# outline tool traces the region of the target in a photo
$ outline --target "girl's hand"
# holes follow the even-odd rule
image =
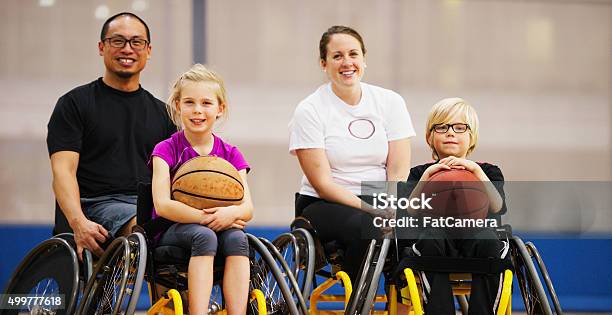
[[[464,169],[469,171],[477,175],[483,172],[479,165],[473,161],[466,159],[452,156],[439,160],[438,164],[446,165],[451,168],[458,169]]]
[[[225,207],[218,207],[202,210],[208,215],[199,223],[207,226],[214,231],[217,232],[225,230],[233,226],[233,224],[237,221],[236,208],[238,206],[229,206]]]
[[[239,229],[244,229],[247,225],[246,221],[245,221],[238,219],[234,223],[233,222],[231,227]]]

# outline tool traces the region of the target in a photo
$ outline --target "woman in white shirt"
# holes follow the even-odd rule
[[[376,212],[370,207],[362,207],[362,198],[367,201],[369,196],[362,196],[361,189],[362,182],[375,181],[406,181],[410,167],[410,139],[415,133],[404,101],[401,96],[393,91],[361,82],[366,67],[365,58],[365,49],[362,37],[353,29],[345,26],[332,26],[323,34],[319,44],[320,65],[330,81],[321,86],[312,94],[300,102],[290,123],[290,152],[297,156],[304,175],[301,188],[296,200],[296,214],[306,217],[313,225],[319,238],[324,242],[336,240],[346,246],[343,268],[355,282],[357,277],[362,259],[365,255],[368,241],[361,235],[372,235],[373,228],[372,217]]]

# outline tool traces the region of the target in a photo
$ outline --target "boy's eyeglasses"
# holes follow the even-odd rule
[[[145,48],[148,44],[148,41],[144,39],[140,38],[135,38],[127,39],[123,37],[119,36],[114,36],[116,37],[110,37],[103,39],[106,41],[107,39],[111,47],[118,48],[124,48],[127,42],[128,44],[128,41],[132,49],[137,50],[141,50]]]
[[[430,130],[431,131],[432,130],[436,132],[437,133],[443,134],[447,132],[451,127],[455,133],[464,133],[469,130],[470,130],[470,128],[468,124],[461,123],[457,123],[455,124],[437,124],[433,126]]]

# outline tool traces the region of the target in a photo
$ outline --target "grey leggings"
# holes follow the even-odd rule
[[[230,256],[249,256],[248,240],[244,231],[240,229],[232,228],[220,232],[216,232],[205,226],[197,224],[189,224],[175,223],[162,235],[157,246],[163,246],[168,245],[181,247],[191,251],[191,256],[215,256],[219,247],[219,253],[225,257]]]

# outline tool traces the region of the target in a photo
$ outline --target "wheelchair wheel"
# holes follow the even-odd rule
[[[554,288],[553,284],[543,260],[540,255],[538,250],[532,242],[527,242],[525,245],[530,253],[536,260],[545,282],[546,286],[547,287],[556,312],[559,315],[563,314],[558,297]]]
[[[523,300],[525,305],[526,313],[530,315],[536,314],[553,315],[545,292],[533,262],[530,254],[521,239],[517,236],[513,236],[512,259],[519,287],[521,291]]]
[[[390,239],[384,239],[381,244],[381,240],[372,240],[368,249],[366,258],[362,263],[362,269],[360,278],[358,284],[350,298],[345,314],[349,315],[368,314],[373,305],[375,296],[377,291],[381,273],[384,266],[390,243]]]
[[[295,277],[296,270],[295,266],[290,267],[288,263],[275,245],[266,239],[264,238],[260,238],[260,241],[264,244],[275,259],[278,267],[280,265],[279,269],[282,271],[282,274],[286,280],[290,285],[293,296],[293,300],[295,301],[302,311],[302,314],[308,314],[308,309],[305,302],[298,284]],[[291,232],[287,234],[292,235]],[[294,252],[291,249],[290,252]]]
[[[75,306],[79,287],[79,265],[75,250],[66,240],[59,238],[51,238],[41,243],[31,251],[27,255],[21,262],[12,276],[4,292],[6,294],[26,294],[38,297],[42,297],[60,294],[64,295],[63,309],[55,309],[40,307],[8,310],[6,309],[0,310],[0,314],[4,315],[21,314],[73,314]]]
[[[266,300],[266,314],[289,314],[296,315],[300,314],[294,301],[288,283],[284,281],[284,278],[273,257],[262,242],[256,237],[248,233],[249,246],[251,251],[250,264],[251,279],[250,280],[250,291],[257,289],[264,293]],[[254,300],[247,306],[247,314],[261,314],[257,304]]]
[[[282,234],[272,242],[281,254],[291,270],[297,282],[304,300],[308,300],[311,292],[314,274],[315,252],[314,241],[310,233],[303,228],[299,228],[287,233]]]
[[[146,240],[143,234],[139,233],[131,233],[127,238],[131,248],[130,267],[126,290],[126,294],[129,294],[129,301],[126,307],[126,313],[131,314],[135,311],[138,300],[140,296],[143,284],[145,271],[146,271],[147,253],[147,249]]]
[[[144,237],[138,232],[125,237],[115,239],[98,262],[91,277],[88,282],[84,292],[82,301],[79,306],[78,314],[133,314],[135,309],[142,285],[146,263],[146,255],[147,251]]]

